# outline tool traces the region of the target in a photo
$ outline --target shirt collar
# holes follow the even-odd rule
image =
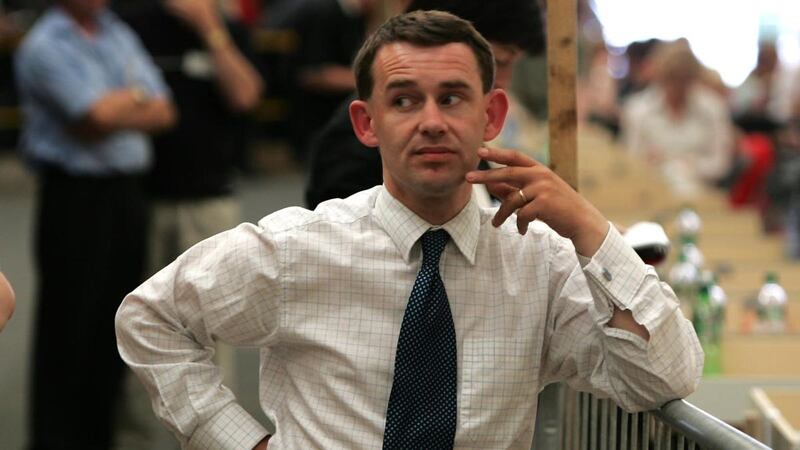
[[[479,207],[473,195],[464,208],[451,220],[440,226],[431,225],[421,218],[395,198],[382,186],[379,191],[374,208],[374,215],[379,224],[387,233],[395,244],[406,263],[410,263],[411,251],[415,244],[427,230],[441,228],[446,230],[457,247],[471,265],[475,265],[475,258],[480,227],[480,214]]]

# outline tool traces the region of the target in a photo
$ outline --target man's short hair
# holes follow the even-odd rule
[[[544,50],[544,28],[542,12],[539,6],[539,0],[412,0],[405,11],[424,10],[438,10],[448,12],[471,22],[477,31],[487,40],[492,43],[515,46],[529,55],[534,56],[542,54]]]
[[[462,43],[469,46],[476,58],[481,77],[483,93],[489,92],[493,86],[495,73],[493,53],[489,44],[475,29],[469,22],[449,13],[438,11],[415,11],[390,18],[371,35],[367,39],[356,56],[354,63],[357,96],[364,101],[371,96],[374,82],[372,68],[377,52],[385,45],[396,42],[403,42],[422,47],[434,47],[454,43]]]
[[[699,78],[703,71],[703,67],[694,54],[686,41],[679,40],[661,43],[654,51],[652,56],[657,78],[661,80],[675,81],[683,83],[688,83]]]

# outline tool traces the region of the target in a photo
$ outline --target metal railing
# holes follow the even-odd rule
[[[573,391],[562,384],[547,386],[539,398],[539,409],[533,446],[534,450],[697,450],[701,449],[716,450],[758,450],[770,448],[751,437],[682,400],[676,400],[668,403],[658,410],[638,413],[627,413],[610,400],[597,398],[587,393]]]
[[[760,388],[754,388],[751,392],[750,396],[757,410],[758,417],[760,422],[757,436],[766,444],[776,450],[800,450],[800,434],[787,420],[780,411],[773,403],[765,391]]]

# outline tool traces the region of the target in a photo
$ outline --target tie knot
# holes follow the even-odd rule
[[[424,233],[422,237],[423,264],[438,264],[439,258],[447,243],[450,237],[448,233],[443,229],[438,229],[436,230],[430,230]]]

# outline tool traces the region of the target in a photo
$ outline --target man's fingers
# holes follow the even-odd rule
[[[510,193],[519,190],[514,186],[504,182],[491,182],[484,185],[490,193],[495,197],[499,199],[502,199],[508,196]]]
[[[494,217],[492,222],[495,227],[498,227],[504,223],[513,212],[520,208],[525,206],[530,200],[527,196],[520,194],[521,190],[517,188],[513,187],[501,198],[504,198]]]
[[[508,166],[517,167],[530,167],[537,164],[535,160],[519,152],[514,150],[494,148],[484,147],[478,148],[478,156],[482,159]]]
[[[508,218],[514,210],[510,208],[504,208],[505,203],[503,203],[496,213],[492,220],[492,225],[497,228],[501,226]]]
[[[519,233],[524,235],[527,231],[530,223],[537,219],[539,213],[536,201],[532,201],[517,210],[517,226]]]
[[[531,169],[527,168],[509,166],[484,170],[477,170],[466,173],[466,178],[468,182],[475,184],[499,183],[501,182],[520,187],[527,183],[531,177]]]
[[[499,198],[503,199],[491,223],[496,227],[501,226],[518,208],[517,227],[521,234],[527,232],[528,224],[537,217],[533,207],[526,213],[524,208],[531,204],[532,199],[520,189],[530,185],[539,172],[532,167],[540,165],[534,160],[517,151],[505,149],[482,147],[478,150],[478,154],[482,159],[506,166],[487,170],[478,170],[470,172],[466,175],[467,181],[474,184],[485,184],[490,193]]]

